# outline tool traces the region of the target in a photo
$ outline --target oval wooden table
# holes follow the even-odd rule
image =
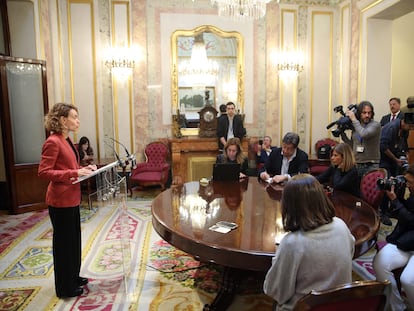
[[[197,182],[191,182],[170,188],[157,196],[152,202],[152,222],[156,231],[165,241],[186,252],[203,262],[213,262],[226,267],[223,286],[213,303],[204,310],[225,310],[231,302],[235,285],[240,277],[240,270],[260,271],[265,272],[270,268],[272,258],[275,254],[276,246],[275,242],[283,233],[280,201],[283,187],[260,182],[255,178],[250,178],[240,183],[224,182],[211,182],[204,187]],[[334,191],[330,197],[335,206],[337,216],[344,220],[348,226],[356,241],[354,258],[359,257],[375,245],[377,233],[380,225],[379,219],[374,209],[361,199],[344,192]],[[230,232],[223,234],[208,229],[219,221],[227,221],[236,223],[238,227]]]

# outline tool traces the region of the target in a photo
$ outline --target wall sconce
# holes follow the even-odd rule
[[[292,79],[297,77],[299,72],[303,70],[304,66],[304,57],[302,52],[296,51],[287,51],[289,50],[279,53],[278,58],[277,65],[279,76],[283,79]]]
[[[111,70],[114,76],[121,78],[129,78],[132,74],[133,67],[135,66],[135,57],[133,49],[126,47],[113,47],[109,49],[107,59],[105,63]]]

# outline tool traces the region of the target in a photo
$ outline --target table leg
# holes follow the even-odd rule
[[[231,304],[235,295],[243,275],[243,271],[235,268],[225,267],[223,277],[223,282],[214,300],[211,304],[206,304],[203,309],[203,311],[223,311],[227,309]]]

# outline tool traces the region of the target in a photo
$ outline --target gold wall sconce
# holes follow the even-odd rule
[[[136,55],[134,49],[127,47],[111,47],[108,51],[105,63],[111,70],[112,73],[115,77],[123,79],[128,79],[132,74],[136,61]]]

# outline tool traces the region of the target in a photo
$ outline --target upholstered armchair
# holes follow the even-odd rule
[[[131,174],[129,178],[128,186],[130,194],[132,194],[132,188],[136,186],[146,187],[150,186],[154,186],[158,185],[164,190],[168,181],[170,165],[167,161],[169,154],[168,147],[164,143],[160,142],[152,142],[146,146],[144,151],[146,162],[138,164],[136,168],[131,170]]]
[[[315,144],[315,151],[317,156],[317,160],[314,160],[310,159],[309,161],[310,173],[315,176],[316,176],[320,174],[325,171],[330,164],[330,151],[338,142],[330,138],[323,138],[325,139],[318,140]]]
[[[365,173],[361,179],[360,190],[361,198],[368,203],[377,211],[378,211],[380,205],[384,195],[384,191],[378,188],[377,183],[378,178],[386,178],[388,174],[384,168],[376,168],[378,169],[373,169]]]
[[[386,296],[390,289],[390,283],[388,280],[383,282],[377,281],[366,280],[362,281],[356,281],[351,283],[347,283],[334,288],[321,291],[314,290],[300,299],[296,304],[293,311],[325,311],[329,310],[342,311],[354,310],[375,311],[383,311],[386,304],[387,296]]]

